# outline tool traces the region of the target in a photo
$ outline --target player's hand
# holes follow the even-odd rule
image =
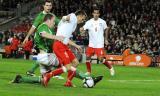
[[[82,50],[81,46],[77,45],[76,47],[78,51],[78,52],[82,53],[83,49]]]

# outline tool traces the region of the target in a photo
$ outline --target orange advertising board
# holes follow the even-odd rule
[[[106,55],[106,59],[112,61],[121,61],[123,58],[123,56],[121,55]]]
[[[130,55],[124,58],[123,61],[124,65],[129,66],[145,66],[146,67],[150,65],[151,63],[151,58],[148,56],[144,54],[133,54],[131,55]]]
[[[123,65],[123,61],[121,60],[123,60],[123,56],[121,55],[107,55],[105,56],[108,61],[109,62],[114,65]]]

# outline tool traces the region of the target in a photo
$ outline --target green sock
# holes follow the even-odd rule
[[[91,76],[89,75],[87,75],[77,70],[76,71],[76,76],[75,77],[83,80],[84,79],[87,77]]]
[[[22,76],[22,79],[21,77],[20,82],[29,83],[40,83],[41,81],[41,77],[40,76],[38,77],[26,76]]]
[[[29,71],[33,73],[34,73],[35,70],[39,67],[39,63],[37,62],[36,63],[35,62],[33,66]]]

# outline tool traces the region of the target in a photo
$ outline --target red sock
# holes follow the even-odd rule
[[[70,72],[70,74],[67,79],[67,80],[71,81],[76,74],[76,71],[72,71],[70,70],[67,72]]]
[[[51,76],[55,76],[63,73],[64,72],[62,68],[59,68],[50,72]]]
[[[67,78],[69,78],[72,73],[71,69],[70,71],[69,69],[68,72]]]
[[[110,69],[112,68],[111,62],[110,64],[109,62],[105,60],[105,62],[103,64]]]
[[[87,71],[91,73],[91,63],[90,62],[86,62]]]

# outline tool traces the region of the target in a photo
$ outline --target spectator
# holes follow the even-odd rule
[[[29,37],[28,41],[26,42],[25,43],[23,47],[24,51],[25,51],[24,54],[24,59],[29,59],[30,54],[32,51],[33,46],[33,42],[32,38]]]
[[[12,57],[17,58],[18,56],[17,57],[18,53],[18,46],[20,43],[18,38],[15,34],[13,38],[11,41],[11,49]]]

